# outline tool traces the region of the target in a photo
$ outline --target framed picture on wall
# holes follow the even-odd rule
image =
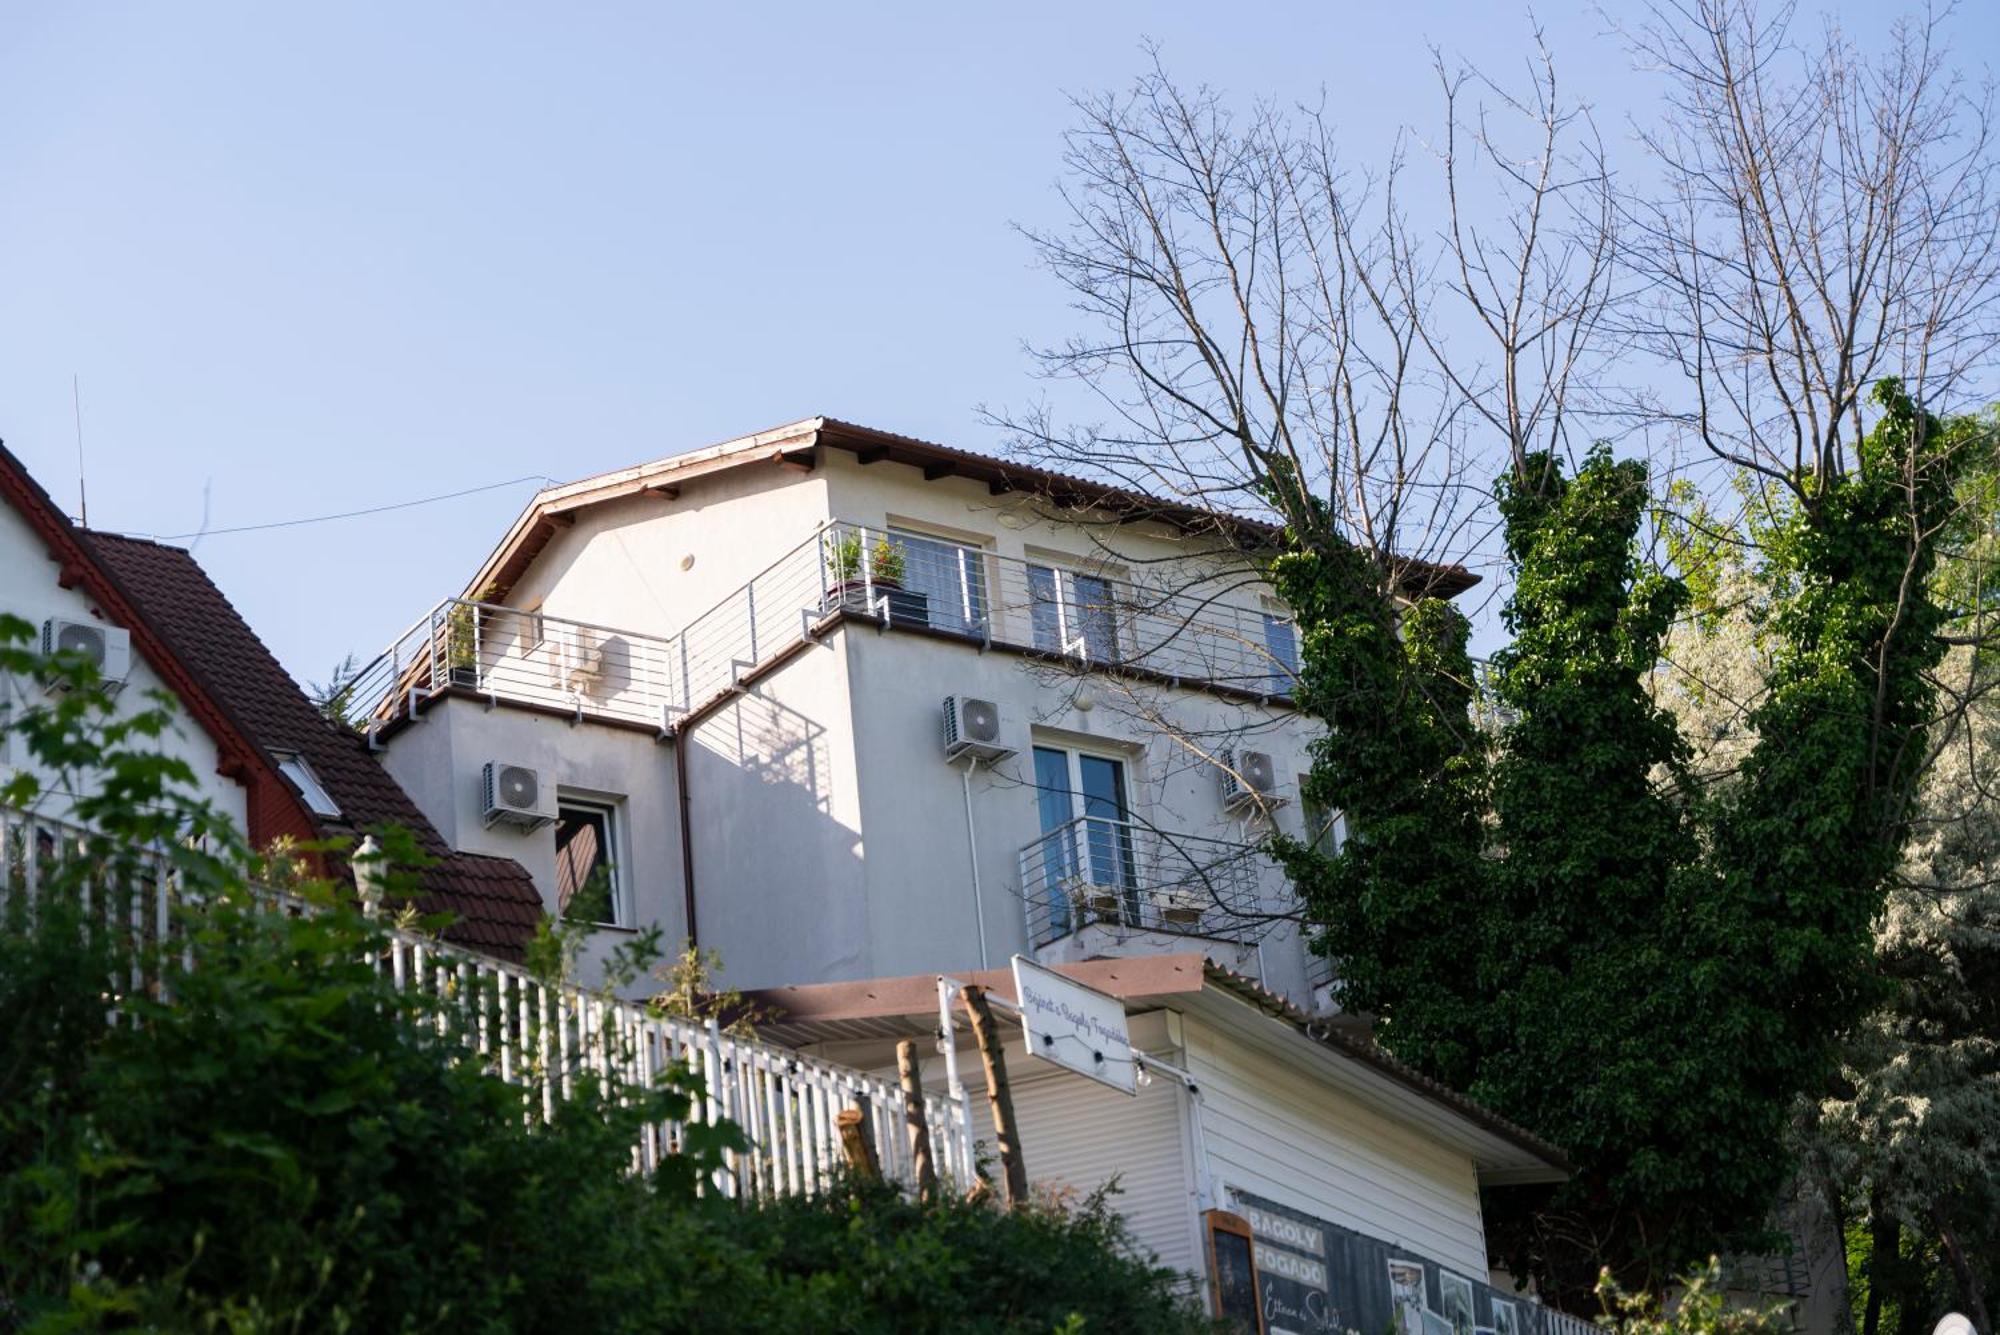
[[[1474,1290],[1470,1280],[1441,1269],[1439,1273],[1440,1285],[1440,1301],[1443,1315],[1456,1335],[1471,1335],[1475,1325]]]
[[[1398,1335],[1425,1335],[1424,1314],[1428,1306],[1425,1291],[1424,1267],[1421,1263],[1391,1257],[1387,1262],[1393,1324]]]

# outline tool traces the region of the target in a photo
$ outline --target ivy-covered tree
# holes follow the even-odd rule
[[[1502,720],[1491,753],[1470,724],[1470,675],[1460,640],[1442,657],[1433,632],[1450,614],[1419,603],[1401,639],[1380,629],[1386,600],[1355,607],[1338,556],[1293,554],[1277,561],[1274,578],[1303,617],[1301,705],[1326,720],[1307,795],[1350,814],[1358,836],[1331,858],[1291,842],[1281,850],[1340,973],[1343,1004],[1379,1016],[1379,1038],[1402,1056],[1562,1144],[1578,1161],[1577,1179],[1554,1195],[1503,1191],[1489,1202],[1489,1236],[1515,1268],[1576,1302],[1606,1264],[1649,1286],[1721,1247],[1760,1243],[1769,1208],[1792,1170],[1785,1133],[1798,1099],[1824,1087],[1840,1037],[1874,999],[1871,926],[1898,856],[1927,731],[1943,615],[1927,579],[1951,519],[1960,440],[1886,382],[1860,468],[1828,486],[1825,505],[1784,511],[1770,532],[1759,576],[1780,592],[1763,635],[1771,661],[1764,695],[1746,713],[1754,739],[1730,782],[1697,782],[1692,747],[1652,690],[1666,635],[1689,598],[1685,581],[1647,568],[1636,542],[1651,505],[1645,466],[1595,449],[1571,477],[1553,457],[1531,456],[1499,486],[1514,592],[1505,614],[1514,642],[1493,660],[1492,687]],[[1907,535],[1913,522],[1929,543],[1913,557]]]

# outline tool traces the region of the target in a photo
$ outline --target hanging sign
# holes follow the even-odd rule
[[[1119,1000],[1015,955],[1013,973],[1029,1053],[1129,1094],[1136,1094],[1136,1068],[1124,1006]]]

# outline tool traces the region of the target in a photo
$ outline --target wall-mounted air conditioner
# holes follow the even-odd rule
[[[94,665],[105,688],[113,693],[123,686],[130,673],[131,657],[129,632],[121,628],[96,623],[50,618],[44,622],[41,630],[40,651],[45,657],[61,652],[82,655]]]
[[[482,776],[484,823],[488,828],[502,823],[524,831],[533,831],[556,820],[556,814],[541,775],[533,767],[489,761],[484,767]]]
[[[1221,754],[1219,767],[1222,803],[1225,809],[1232,812],[1275,803],[1278,784],[1275,763],[1269,754],[1254,751],[1226,752]]]
[[[967,754],[985,760],[996,760],[1015,754],[1018,749],[1005,734],[1005,723],[1001,708],[995,701],[951,695],[943,701],[943,732],[945,756],[952,761]]]

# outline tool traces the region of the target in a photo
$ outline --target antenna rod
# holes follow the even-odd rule
[[[78,376],[73,371],[73,408],[75,423],[78,466],[79,498],[80,513],[79,520],[81,527],[88,528],[87,498],[85,483],[84,452],[80,412],[80,388]]]

